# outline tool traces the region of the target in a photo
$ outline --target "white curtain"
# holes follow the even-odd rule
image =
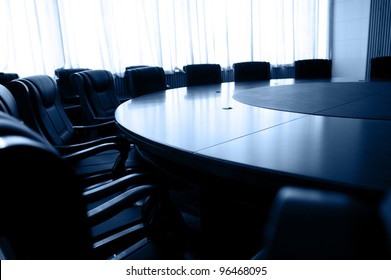
[[[60,65],[64,62],[64,55],[57,5],[56,1],[38,0],[34,1],[22,0],[11,0],[13,1],[0,0],[0,72],[15,72],[22,76],[45,73],[53,74],[54,68]]]
[[[95,69],[106,69],[116,73],[122,73],[126,66],[143,64],[161,66],[166,70],[171,70],[195,63],[218,63],[223,67],[230,67],[234,62],[254,60],[268,61],[273,65],[292,64],[295,60],[310,58],[330,58],[329,37],[331,0],[160,0],[0,0],[0,30],[2,38],[0,42],[0,72],[15,72],[22,76],[38,74],[54,75],[54,69],[61,67],[83,67]]]

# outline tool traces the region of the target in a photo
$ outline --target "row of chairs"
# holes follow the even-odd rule
[[[165,72],[163,67],[142,65],[127,66],[124,73],[124,81],[127,93],[126,95],[130,98],[157,91],[168,89]],[[186,75],[186,86],[192,86],[222,83],[221,66],[218,64],[205,63],[207,64],[192,64],[184,66],[183,69]],[[233,64],[235,82],[270,80],[270,63],[262,61],[249,61],[247,62],[239,62]],[[295,67],[296,71],[295,75],[297,79],[331,79],[331,60],[325,60],[317,59],[315,60],[295,61]],[[85,72],[92,69],[84,68],[80,68],[68,69],[60,68],[55,70],[56,77],[62,94],[64,104],[80,104],[79,89],[75,89],[75,85],[71,80],[71,76],[76,73]]]
[[[294,62],[294,79],[332,79],[332,59],[305,59],[303,60],[298,60]],[[186,82],[187,86],[200,85],[212,83],[222,83],[221,72],[221,68],[219,64],[196,64],[194,65],[188,65],[183,68],[186,74]],[[269,62],[263,61],[248,61],[246,62],[238,62],[233,64],[235,82],[250,81],[255,81],[270,80],[271,76],[271,66]],[[391,81],[391,56],[382,56],[378,57],[372,58],[370,64],[370,81]]]
[[[86,68],[78,68],[70,69],[58,68],[55,72],[63,103],[73,105],[67,107],[67,113],[72,116],[72,109],[79,110],[71,120],[80,119],[81,115],[87,118],[87,122],[99,122],[99,118],[107,119],[112,117],[114,111],[121,102],[125,101],[118,98],[119,94],[106,94],[116,91],[114,79],[109,71],[101,70],[93,70]],[[165,72],[163,67],[143,65],[127,66],[124,73],[124,83],[128,98],[132,98],[149,93],[168,89]],[[219,64],[192,64],[184,66],[183,69],[186,75],[186,86],[192,86],[214,84],[222,82],[222,70]],[[331,79],[332,75],[332,61],[327,59],[308,59],[295,61],[295,79]],[[246,62],[238,62],[233,64],[235,82],[254,81],[266,81],[271,79],[271,66],[269,62],[261,61],[248,61]],[[87,82],[88,91],[84,91],[81,82],[80,74]],[[94,95],[89,95],[79,96],[84,92],[94,92]],[[381,63],[373,63],[373,72],[377,71],[375,66]],[[82,114],[80,111],[80,104],[84,111]],[[75,76],[72,82],[71,76]]]
[[[76,133],[77,130],[85,131],[102,128],[107,132],[105,126],[115,126],[114,122],[88,126],[73,126],[63,109],[57,82],[46,74],[14,79],[8,83],[8,87],[0,86],[0,108],[3,112],[0,117],[0,136],[5,143],[1,148],[1,169],[4,175],[8,176],[9,187],[3,186],[1,196],[0,247],[5,248],[13,247],[11,251],[6,254],[8,258],[47,259],[105,259],[113,257],[125,249],[128,257],[133,254],[128,251],[137,251],[152,240],[159,220],[156,216],[156,208],[162,209],[158,215],[169,221],[172,216],[176,224],[182,225],[181,215],[171,203],[166,191],[166,187],[140,159],[135,146],[125,137],[119,133],[102,136],[98,134]],[[168,230],[169,222],[163,230]]]
[[[304,60],[297,60],[294,64],[294,79],[332,79],[332,60],[328,59],[306,59]],[[264,80],[270,79],[270,64],[267,62],[250,62],[242,62],[233,64],[234,72],[234,77],[235,81]],[[380,57],[375,57],[370,60],[370,74],[369,81],[391,81],[391,56],[378,56]]]
[[[128,96],[135,97],[145,93],[167,89],[164,71],[161,67],[153,67],[145,65],[126,66],[124,77],[127,91],[129,92]],[[332,76],[332,61],[328,59],[307,59],[295,61],[294,66],[295,72],[294,79],[330,79]],[[222,81],[221,74],[221,68],[219,64],[206,64],[185,65],[183,69],[186,74],[186,86],[200,85],[212,83],[219,83]],[[271,76],[270,71],[271,67],[269,62],[261,61],[248,61],[246,62],[238,62],[233,64],[235,82],[261,80],[269,80]],[[85,68],[60,68],[55,70],[55,74],[62,94],[63,102],[71,104],[79,104],[79,98],[74,89],[70,78],[72,74],[91,69]],[[371,81],[380,80],[391,80],[391,56],[376,57],[371,59],[370,78]],[[10,81],[19,77],[17,73],[0,73],[0,84],[6,85]]]
[[[154,241],[153,237],[159,231],[159,243],[165,236],[164,230],[171,234],[175,233],[172,226],[182,226],[181,214],[175,209],[159,186],[149,180],[141,179],[142,175],[136,173],[116,180],[95,185],[94,189],[84,189],[73,168],[58,154],[57,150],[43,141],[40,135],[23,125],[16,119],[2,113],[0,113],[0,138],[3,144],[0,150],[0,166],[3,173],[4,184],[2,184],[0,210],[0,246],[4,257],[8,259],[41,259],[45,260],[68,259],[76,260],[87,259],[108,259],[115,258],[125,251],[127,258],[132,258],[132,252],[136,252],[148,243]],[[157,215],[164,216],[164,225],[156,229]],[[165,257],[175,258],[171,250]],[[104,198],[96,199],[102,192],[106,192]],[[138,206],[141,200],[144,206]]]
[[[221,71],[221,66],[218,64],[195,64],[191,65],[186,65],[183,69],[186,74],[186,85],[189,86],[203,85],[220,83],[222,82]],[[249,61],[245,62],[238,62],[233,64],[234,76],[234,82],[257,81],[271,80],[271,66],[269,62],[263,61]],[[295,79],[331,79],[332,75],[332,64],[331,60],[325,59],[309,59],[307,60],[303,60],[295,61]]]

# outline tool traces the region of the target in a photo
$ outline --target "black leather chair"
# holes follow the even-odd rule
[[[370,72],[370,80],[373,81],[391,81],[391,56],[383,56],[379,57],[376,57],[371,59]]]
[[[217,84],[222,82],[221,70],[221,66],[218,64],[190,64],[182,67],[186,74],[186,86],[208,85],[209,84]]]
[[[89,70],[89,68],[59,68],[55,70],[55,78],[60,92],[62,104],[63,104],[65,112],[66,112],[73,124],[77,125],[84,124],[84,119],[83,114],[80,103],[80,95],[76,88],[75,89],[71,81],[71,74],[79,72]]]
[[[132,98],[142,95],[158,91],[166,90],[168,87],[166,82],[166,78],[164,70],[162,67],[154,66],[139,66],[131,68],[128,67],[124,74],[124,80],[126,87],[128,91],[128,95]]]
[[[142,164],[133,146],[125,136],[118,135],[96,138],[96,134],[91,135],[89,132],[101,129],[109,130],[116,126],[115,122],[86,126],[74,126],[71,122],[64,110],[56,83],[54,79],[46,75],[37,75],[15,80],[10,83],[10,90],[16,101],[18,108],[18,112],[23,122],[31,128],[41,134],[51,145],[55,146],[62,156],[70,161],[76,169],[78,174],[86,179],[89,183],[96,180],[99,182],[106,179],[114,178],[128,172],[132,172]]]
[[[102,183],[89,188],[83,188],[79,178],[69,163],[60,156],[57,151],[38,134],[13,117],[0,111],[0,167],[4,181],[0,193],[0,246],[7,244],[5,258],[12,259],[70,260],[97,259],[110,259],[121,254],[122,251],[146,238],[153,238],[154,234],[165,236],[165,230],[172,232],[173,228],[161,228],[161,224],[172,218],[181,222],[180,214],[170,202],[165,189],[150,176],[141,174],[130,174],[107,183]],[[140,217],[135,224],[129,224],[129,220],[135,218],[133,208],[142,208],[135,215]],[[141,202],[145,202],[147,206],[137,206]],[[113,194],[107,199],[107,191]],[[162,244],[167,240],[159,239]],[[105,199],[100,201],[102,193]]]
[[[13,80],[19,78],[19,75],[16,73],[6,73],[0,72],[0,85],[6,86],[7,88],[8,83]]]
[[[250,61],[246,62],[238,62],[233,64],[234,74],[234,81],[236,82],[249,81],[257,81],[270,80],[270,64],[269,62],[259,61]]]
[[[332,79],[332,61],[328,59],[307,59],[305,60],[299,60],[295,61],[294,65],[295,69],[295,79]]]
[[[96,124],[114,120],[114,113],[116,109],[121,103],[116,90],[113,74],[109,71],[105,70],[89,70],[73,74],[71,78],[74,86],[80,94],[80,102],[85,120],[86,120],[87,124]]]
[[[318,259],[329,260],[352,259],[381,259],[386,257],[385,246],[385,236],[377,210],[378,198],[369,196],[362,196],[328,190],[306,188],[295,186],[284,186],[278,192],[271,210],[269,220],[266,226],[263,249],[253,259],[260,259],[309,260]]]
[[[71,76],[75,73],[83,71],[89,70],[89,68],[59,68],[55,70],[55,76],[57,77],[56,81],[61,95],[61,99],[64,105],[65,104],[69,104],[80,105],[80,95],[77,89],[73,85],[71,80]]]

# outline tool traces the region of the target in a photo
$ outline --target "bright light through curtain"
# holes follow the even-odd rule
[[[37,74],[48,73],[52,75],[55,67],[62,64],[64,61],[59,20],[57,5],[56,1],[38,0],[34,1],[22,0],[11,0],[13,1],[0,0],[0,32],[1,36],[0,43],[0,72],[15,72],[22,76]]]
[[[144,64],[161,66],[168,71],[195,63],[218,63],[223,67],[230,67],[235,62],[253,60],[269,61],[272,65],[292,64],[295,60],[310,58],[330,58],[329,42],[330,0],[145,0],[0,0],[1,34],[6,34],[0,43],[0,72],[16,72],[21,75],[46,73],[52,76],[56,67],[83,67],[95,69],[106,69],[116,73],[122,73],[126,66]]]

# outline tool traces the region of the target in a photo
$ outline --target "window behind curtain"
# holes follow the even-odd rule
[[[292,64],[295,60],[310,58],[330,58],[329,42],[330,0],[164,0],[0,0],[1,33],[3,37],[0,43],[0,72],[18,72],[21,76],[45,73],[53,76],[54,69],[61,67],[83,67],[97,69],[106,69],[116,73],[123,72],[126,66],[145,64],[162,66],[167,71],[191,63],[218,63],[223,67],[229,67],[237,61],[257,60],[268,61],[273,65]]]

